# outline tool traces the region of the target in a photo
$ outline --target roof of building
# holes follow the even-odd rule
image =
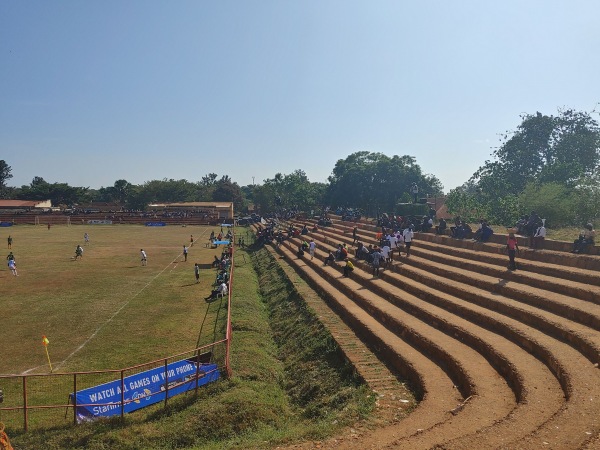
[[[158,208],[162,207],[163,208],[217,208],[231,208],[233,204],[232,202],[180,202],[178,203],[171,203],[149,204],[150,207]]]
[[[18,200],[0,200],[0,208],[35,208],[38,204],[47,202],[46,201],[34,200],[36,201]]]

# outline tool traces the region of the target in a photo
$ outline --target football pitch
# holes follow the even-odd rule
[[[54,372],[118,369],[185,351],[223,338],[224,306],[218,302],[208,303],[203,299],[210,293],[216,271],[209,266],[215,255],[220,257],[224,247],[214,249],[206,245],[211,231],[220,232],[219,227],[189,226],[148,227],[137,225],[85,225],[44,227],[23,225],[0,229],[0,244],[5,248],[5,257],[12,250],[17,264],[18,277],[12,275],[5,261],[0,272],[0,374],[38,374],[51,372],[41,336],[49,339],[48,352]],[[187,262],[183,258],[183,244],[189,247],[191,234],[196,242],[189,250]],[[194,263],[201,264],[200,283],[195,282]],[[148,256],[147,266],[141,266],[140,249],[145,249]],[[76,245],[84,248],[82,259],[74,260]],[[13,239],[12,249],[6,248],[9,233]],[[84,232],[89,234],[89,244],[84,244]]]

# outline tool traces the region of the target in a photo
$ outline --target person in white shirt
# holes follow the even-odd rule
[[[543,248],[543,244],[545,240],[546,235],[545,220],[547,219],[542,219],[542,224],[535,232],[531,241],[531,248],[534,249],[539,249]]]
[[[310,259],[312,260],[314,257],[314,255],[316,247],[316,244],[312,238],[309,244],[309,249]]]
[[[381,249],[381,252],[383,256],[383,261],[384,267],[388,268],[387,267],[390,261],[390,254],[391,250],[390,246],[386,242]]]
[[[390,246],[390,260],[393,260],[393,253],[397,246],[397,239],[395,234],[393,233],[392,233],[389,238]]]
[[[406,256],[409,257],[410,255],[410,249],[412,241],[414,234],[411,228],[409,227],[410,228],[406,228],[403,232],[404,244],[405,242]]]
[[[147,264],[147,256],[146,252],[142,249],[140,250],[141,260],[142,266],[146,266]]]

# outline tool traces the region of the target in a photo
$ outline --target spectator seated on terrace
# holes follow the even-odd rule
[[[332,226],[332,221],[328,218],[322,218],[318,220],[318,225],[323,226]]]
[[[347,250],[344,246],[343,244],[338,244],[338,246],[336,252],[335,251],[336,260],[341,261],[345,260],[347,258],[348,254]]]
[[[218,273],[216,277],[215,285],[218,285],[222,283],[227,283],[229,280],[229,276],[227,271],[223,269],[221,269]]]
[[[536,231],[534,235],[531,239],[530,246],[534,249],[539,249],[543,248],[544,243],[547,230],[546,229],[545,225],[546,219],[542,219],[542,223],[541,225]]]
[[[347,278],[354,269],[354,266],[352,262],[347,258],[346,259],[346,263],[343,269],[343,276]]]
[[[444,235],[446,232],[447,227],[447,223],[444,218],[440,218],[439,224],[435,227],[436,231],[436,234],[440,235]]]
[[[309,231],[306,224],[305,224],[302,229],[301,231],[301,235],[306,235],[310,232]]]
[[[298,246],[297,257],[299,258],[303,257],[305,252],[304,251],[302,245],[300,245]]]
[[[488,242],[490,238],[493,234],[493,229],[488,225],[486,221],[483,221],[481,227],[476,234],[475,240],[478,242]]]
[[[335,259],[335,258],[332,251],[330,251],[328,256],[325,258],[324,263],[325,266],[329,264],[334,265]]]
[[[462,221],[460,225],[454,229],[454,233],[453,237],[457,238],[458,239],[468,239],[472,237],[472,229],[466,222]]]
[[[319,229],[317,224],[315,224],[312,229],[312,232],[317,232]]]
[[[432,229],[433,225],[433,219],[427,216],[423,216],[421,224],[421,231],[424,232],[428,232]]]
[[[216,287],[216,288],[212,290],[211,294],[207,297],[204,299],[207,301],[218,298],[219,297],[224,297],[228,292],[228,288],[227,284],[224,282],[220,284]]]
[[[585,225],[585,229],[580,232],[579,238],[575,240],[573,248],[572,253],[584,253],[589,246],[595,246],[595,231],[592,224],[589,223]]]

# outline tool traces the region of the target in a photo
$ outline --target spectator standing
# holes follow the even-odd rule
[[[353,246],[357,241],[357,235],[358,227],[354,225],[352,234],[353,238]]]
[[[372,261],[371,261],[373,269],[373,276],[379,276],[380,262],[383,257],[383,255],[377,247],[374,252],[372,254]]]
[[[309,244],[309,249],[310,259],[312,260],[314,257],[315,250],[316,248],[316,244],[312,238]]]
[[[414,236],[414,231],[413,233],[412,228],[409,227],[404,230],[402,234],[405,246],[406,256],[409,257],[410,255],[410,250]]]
[[[194,268],[194,273],[196,281],[196,283],[199,283],[200,273],[200,265],[197,263],[195,263]]]
[[[413,203],[415,203],[415,205],[418,201],[418,197],[419,189],[416,183],[417,182],[413,182],[411,186],[411,191],[413,198]]]
[[[512,271],[516,270],[516,266],[515,257],[517,252],[519,251],[517,239],[516,238],[514,232],[510,232],[507,241],[507,248],[509,259],[509,264],[508,269]]]
[[[385,268],[387,268],[391,260],[390,256],[391,252],[391,249],[387,241],[386,241],[382,247],[381,252],[383,256],[383,263]]]

